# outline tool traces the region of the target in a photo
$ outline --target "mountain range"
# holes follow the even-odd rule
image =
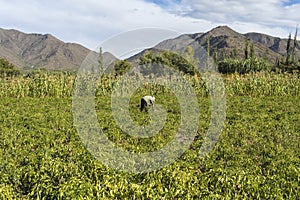
[[[20,69],[29,69],[44,68],[48,70],[74,70],[79,68],[82,62],[91,51],[91,50],[79,44],[73,43],[66,43],[49,34],[27,34],[17,30],[8,30],[0,28],[0,57],[5,58]],[[215,52],[228,56],[234,53],[236,57],[243,58],[245,50],[245,43],[252,45],[256,56],[262,57],[266,58],[269,62],[274,64],[278,60],[283,59],[286,54],[287,40],[281,38],[259,33],[250,33],[242,34],[235,31],[227,26],[219,26],[205,33],[184,34],[161,42],[152,48],[143,51],[131,57],[127,60],[136,60],[146,51],[159,49],[177,52],[183,51],[188,46],[192,46],[196,55],[201,53],[210,49],[211,56]],[[297,52],[297,57],[300,58],[300,42],[298,41]],[[111,55],[109,55],[110,59],[116,59]]]
[[[49,34],[41,35],[43,34],[26,34],[22,32],[15,30],[10,30],[0,29],[0,56],[5,58],[20,69],[26,69],[45,68],[50,70],[59,69],[74,69],[79,68],[81,63],[86,56],[90,51],[90,50],[86,48],[81,45],[73,43],[65,43],[62,41]]]

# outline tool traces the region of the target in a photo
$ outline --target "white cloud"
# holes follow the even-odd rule
[[[280,0],[246,0],[242,1],[226,0],[209,1],[199,0],[182,0],[179,4],[178,1],[170,0],[166,4],[162,6],[143,0],[112,0],[108,1],[100,0],[62,0],[58,1],[42,0],[29,0],[25,1],[21,0],[0,0],[0,27],[7,28],[14,28],[26,32],[49,33],[67,42],[75,42],[80,43],[90,48],[94,48],[106,39],[118,33],[134,29],[150,27],[170,29],[174,30],[178,32],[190,33],[207,31],[212,28],[220,24],[226,24],[234,28],[238,31],[247,32],[253,31],[262,32],[276,36],[287,37],[289,32],[294,31],[297,24],[300,20],[300,16],[298,12],[300,9],[300,4],[284,6],[286,1]]]
[[[141,0],[112,0],[108,1],[88,0],[63,0],[57,1],[35,0],[26,0],[28,1],[16,0],[8,1],[4,0],[0,0],[0,27],[20,29],[27,32],[33,32],[50,33],[66,41],[74,41],[79,42],[91,48],[96,46],[105,39],[113,35],[121,32],[139,28],[149,27],[153,27],[171,29],[182,32],[187,32],[201,30],[204,26],[207,30],[211,23],[204,20],[200,20],[189,17],[177,16],[164,10],[157,5],[145,2]]]
[[[240,27],[240,31],[246,29],[249,31],[257,31],[266,32],[268,29],[268,33],[277,36],[282,36],[287,37],[288,29],[295,28],[298,22],[300,22],[300,15],[296,13],[300,11],[300,2],[289,6],[284,5],[288,2],[285,0],[243,0],[239,1],[235,0],[220,0],[216,1],[196,0],[183,0],[180,5],[181,7],[177,13],[178,15],[189,16],[189,17],[205,19],[212,22],[224,24],[228,24],[230,26]],[[236,26],[238,22],[240,26]]]

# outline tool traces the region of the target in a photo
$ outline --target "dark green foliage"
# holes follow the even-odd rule
[[[300,73],[300,58],[299,60],[296,56],[296,52],[298,43],[297,39],[298,29],[297,27],[296,29],[293,42],[293,47],[292,44],[292,37],[290,32],[287,42],[286,52],[286,56],[284,61],[283,58],[281,61],[277,60],[276,65],[274,68],[276,71],[282,72],[295,73]]]
[[[185,58],[175,53],[169,51],[155,52],[149,51],[151,52],[148,52],[140,58],[140,65],[143,65],[143,71],[145,74],[156,73],[162,73],[164,72],[149,71],[149,69],[146,65],[157,64],[161,64],[172,68],[176,70],[178,70],[186,74],[194,75],[196,71],[192,63],[188,62]]]
[[[252,60],[255,56],[254,44],[252,43],[251,42],[250,51],[250,58],[252,58]]]
[[[288,41],[287,41],[286,56],[286,62],[285,63],[287,67],[290,63],[291,49],[291,42],[292,38],[291,40],[291,34],[289,34]]]
[[[245,44],[244,55],[244,59],[248,59],[249,55],[248,47],[249,45],[248,39],[245,39]]]
[[[271,68],[271,67],[266,60],[259,58],[255,57],[251,57],[249,58],[244,60],[232,59],[225,59],[219,62],[218,64],[218,68],[219,72],[224,73],[236,73],[243,74],[253,72],[265,71],[269,71]]]
[[[126,60],[119,60],[121,61],[117,61],[114,66],[115,71],[116,75],[122,75],[129,71],[131,67],[131,64]]]
[[[294,39],[294,43],[292,53],[292,63],[298,62],[296,60],[296,50],[298,42],[297,39],[298,29],[297,27],[295,32]]]
[[[211,48],[210,41],[210,36],[208,36],[206,40],[207,40],[207,57],[211,56],[210,55]]]
[[[16,67],[5,59],[4,58],[0,58],[0,77],[12,77],[17,76],[21,74],[20,70],[16,69]]]

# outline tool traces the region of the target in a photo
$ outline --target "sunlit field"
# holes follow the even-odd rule
[[[173,163],[155,171],[136,174],[119,171],[107,167],[100,161],[94,158],[83,144],[74,125],[72,109],[72,98],[75,74],[68,72],[53,73],[40,71],[23,76],[0,78],[0,199],[300,199],[300,91],[300,81],[299,74],[291,74],[267,72],[258,73],[222,75],[225,85],[227,106],[225,126],[213,150],[203,158],[198,154],[210,123],[211,105],[210,95],[205,83],[199,75],[185,77],[195,90],[201,112],[196,136],[190,148]],[[112,115],[111,106],[111,92],[118,79],[114,76],[104,76],[98,85],[95,97],[97,115],[100,126],[108,138],[118,146],[128,151],[139,152],[156,151],[172,140],[180,124],[180,107],[174,94],[167,89],[156,85],[145,85],[132,96],[130,102],[130,115],[138,125],[151,123],[148,113],[139,111],[140,97],[151,92],[157,99],[156,104],[162,105],[167,110],[167,118],[163,129],[154,137],[142,139],[130,137],[117,126]]]

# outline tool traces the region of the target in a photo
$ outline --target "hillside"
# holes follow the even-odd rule
[[[140,55],[136,55],[128,60],[135,60],[141,55],[150,50],[154,50],[155,51],[159,49],[164,50],[168,50],[180,53],[183,53],[187,46],[192,46],[195,52],[195,57],[198,58],[204,57],[207,51],[208,47],[208,37],[210,44],[210,55],[214,55],[217,51],[219,57],[223,56],[230,56],[236,54],[236,58],[244,58],[245,53],[245,49],[246,39],[248,42],[248,52],[252,44],[254,48],[254,52],[256,56],[266,58],[270,63],[275,64],[276,60],[282,59],[286,54],[287,39],[283,39],[259,33],[252,33],[242,34],[237,32],[226,26],[219,26],[205,33],[201,33],[189,34],[182,35],[176,38],[163,41],[154,47],[145,51],[141,52]],[[300,55],[300,45],[296,48],[298,49],[297,54],[298,58]]]
[[[53,36],[49,34],[41,35],[43,34],[26,34],[16,30],[10,30],[0,29],[0,57],[4,57],[16,66],[21,69],[31,69],[43,67],[49,70],[54,70],[77,69],[83,60],[90,51],[90,50],[78,44],[70,43],[65,43],[61,41]]]
[[[244,35],[253,41],[257,42],[261,44],[282,55],[286,55],[286,51],[288,39],[282,39],[278,37],[272,37],[264,34],[256,33],[248,33]],[[300,54],[300,43],[298,40],[297,51],[297,55],[299,58]]]
[[[274,64],[278,60],[282,59],[286,54],[287,39],[283,39],[259,33],[252,33],[242,34],[237,32],[226,26],[219,26],[205,33],[183,34],[176,38],[169,39],[161,42],[152,48],[145,50],[140,53],[135,55],[127,60],[137,63],[140,56],[149,50],[168,50],[179,53],[183,53],[187,46],[192,46],[194,50],[196,58],[202,59],[206,54],[208,47],[208,38],[210,38],[210,55],[217,53],[218,57],[235,55],[238,58],[243,58],[245,53],[245,44],[247,39],[249,44],[248,49],[253,44],[255,56],[266,58],[270,63]],[[78,44],[72,43],[65,43],[49,34],[26,34],[16,30],[6,30],[0,28],[0,57],[4,57],[20,69],[33,69],[42,67],[51,70],[57,70],[78,69],[90,50]],[[109,56],[104,55],[104,60],[113,60],[117,59],[113,55],[109,54]],[[298,40],[297,53],[297,57],[300,58],[300,43]]]

